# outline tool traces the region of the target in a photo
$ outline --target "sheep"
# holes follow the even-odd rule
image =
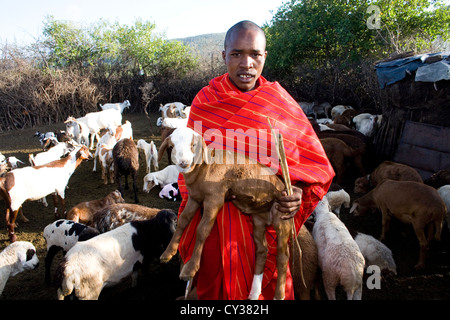
[[[85,241],[101,233],[97,229],[69,220],[63,219],[59,219],[48,225],[44,228],[43,234],[47,247],[47,254],[45,258],[45,281],[46,285],[50,285],[51,278],[50,273],[52,262],[56,254],[61,250],[65,253],[69,250],[79,241]]]
[[[93,221],[93,217],[96,212],[112,204],[125,202],[118,190],[114,190],[108,194],[104,197],[99,199],[82,202],[76,205],[69,210],[66,215],[66,219],[71,220],[75,222],[84,224],[90,226],[94,225]]]
[[[154,172],[159,170],[158,157],[158,152],[155,144],[152,140],[150,143],[147,142],[143,139],[139,139],[137,143],[137,148],[143,150],[145,155],[146,163],[146,173],[150,173],[151,171],[151,165],[153,165]]]
[[[25,241],[17,241],[7,246],[0,254],[0,295],[1,295],[10,276],[14,276],[26,270],[32,270],[37,268],[39,264],[39,260],[36,254],[36,250],[34,246],[31,242]]]
[[[61,205],[63,214],[65,215],[65,191],[68,182],[75,169],[80,165],[82,161],[92,159],[92,155],[85,146],[77,146],[66,158],[53,161],[47,164],[40,166],[19,168],[6,173],[5,177],[0,177],[0,192],[6,204],[6,221],[9,233],[10,242],[16,241],[16,236],[14,233],[15,222],[18,212],[21,211],[22,205],[26,200],[37,200],[56,192],[57,196],[54,194],[55,212],[55,217],[59,218],[59,213],[57,197],[59,198]]]
[[[345,160],[349,158],[352,159],[354,164],[362,175],[366,172],[362,163],[362,158],[364,154],[366,149],[363,143],[357,148],[353,148],[341,140],[336,138],[321,138],[320,141],[328,158],[334,169],[336,173],[336,178],[335,176],[336,183],[341,184],[343,181],[344,177],[347,167]]]
[[[200,224],[197,229],[197,235],[192,256],[188,262],[184,264],[179,277],[184,280],[192,279],[198,270],[204,242],[210,231],[219,210],[224,204],[224,200],[229,200],[244,213],[253,215],[254,237],[256,249],[256,260],[255,271],[249,299],[258,299],[261,291],[261,284],[267,253],[266,245],[264,241],[265,237],[266,224],[270,223],[269,210],[272,218],[272,223],[277,235],[277,264],[278,274],[275,292],[275,299],[284,299],[287,264],[289,259],[287,244],[293,223],[292,219],[283,220],[280,213],[275,208],[271,209],[274,202],[285,188],[284,182],[267,167],[241,154],[223,150],[215,150],[215,153],[222,152],[221,163],[212,163],[205,142],[200,135],[186,127],[176,129],[161,145],[159,152],[159,158],[164,153],[166,146],[173,146],[174,161],[178,170],[183,174],[188,193],[188,199],[185,207],[179,218],[176,231],[170,243],[160,258],[161,263],[168,262],[176,253],[182,233],[198,209],[203,203],[203,212]],[[230,164],[230,159],[235,159],[234,164]],[[251,181],[251,189],[247,184]]]
[[[320,268],[322,271],[322,276],[325,292],[329,300],[336,300],[335,290],[338,285],[342,285],[345,291],[348,300],[361,300],[362,296],[362,286],[365,261],[360,249],[344,224],[334,213],[330,212],[329,205],[325,196],[318,204],[313,213],[315,220],[312,234],[318,250],[318,259]]]
[[[130,100],[126,100],[121,103],[107,103],[102,105],[100,104],[101,109],[104,110],[113,109],[117,110],[122,114],[124,110],[125,109],[130,107],[131,105],[129,101]]]
[[[123,197],[123,192],[121,180],[121,176],[124,175],[125,177],[125,189],[128,189],[128,175],[131,175],[133,181],[134,199],[135,203],[139,203],[138,192],[136,182],[139,169],[139,153],[136,144],[130,139],[126,138],[117,142],[114,146],[113,150],[114,170],[115,180],[118,185],[118,189]]]
[[[110,231],[99,235],[89,240],[76,243],[67,253],[57,270],[57,296],[59,300],[73,293],[79,300],[97,300],[103,288],[117,283],[124,278],[132,274],[132,285],[135,286],[137,281],[137,271],[139,267],[146,273],[153,258],[157,257],[170,240],[175,230],[177,216],[172,211],[161,210],[154,218],[142,221],[133,221]]]
[[[364,257],[365,261],[365,268],[371,265],[375,265],[379,267],[383,276],[389,277],[391,275],[397,275],[397,269],[396,264],[393,257],[392,251],[384,244],[370,235],[355,231],[350,231],[361,252]]]
[[[84,122],[78,120],[71,116],[69,116],[65,122],[66,126],[66,131],[69,137],[73,138],[78,144],[82,144],[86,146],[89,146],[89,136],[90,132],[88,127],[87,126]]]
[[[411,181],[422,182],[422,178],[418,172],[413,168],[407,165],[390,161],[384,161],[371,173],[362,177],[357,178],[355,181],[354,192],[358,194],[366,193],[372,188],[376,186],[380,183],[386,179],[407,181]]]
[[[159,195],[160,198],[164,198],[168,200],[176,201],[180,201],[181,200],[181,196],[178,187],[178,183],[170,183],[172,184],[168,184],[163,187],[160,192]]]
[[[93,112],[87,113],[85,116],[75,119],[77,123],[84,123],[89,131],[90,137],[90,141],[89,148],[92,149],[94,148],[94,139],[99,140],[98,132],[102,129],[109,127],[116,127],[122,124],[122,115],[119,110],[113,109],[108,109],[103,111]],[[65,121],[69,122],[70,117]],[[72,118],[73,122],[73,116]]]
[[[437,191],[443,200],[446,205],[447,211],[446,219],[447,221],[447,226],[450,231],[450,183],[449,185],[445,185],[438,188]]]
[[[335,191],[328,191],[326,194],[327,199],[330,206],[330,210],[335,213],[339,218],[340,216],[340,209],[343,204],[345,208],[350,208],[350,196],[342,187],[342,189]]]
[[[439,241],[446,212],[445,204],[435,189],[420,182],[410,181],[385,180],[365,195],[353,201],[353,205],[349,212],[355,216],[359,216],[364,214],[368,209],[373,208],[380,209],[382,216],[382,227],[380,241],[384,241],[391,217],[397,218],[400,222],[412,225],[419,242],[420,247],[418,263],[414,266],[416,270],[424,269],[425,265],[426,253],[428,244],[434,238]],[[428,234],[428,241],[425,235],[424,230],[427,226],[429,227]],[[432,230],[433,224],[435,227],[435,234],[433,235]]]
[[[144,176],[143,181],[144,181],[143,188],[143,192],[149,193],[151,189],[157,186],[163,187],[168,184],[174,183],[178,181],[179,173],[178,169],[177,169],[176,165],[168,165],[163,169],[159,171],[149,173]]]
[[[93,217],[93,226],[97,229],[102,233],[109,231],[118,227],[126,223],[133,221],[142,220],[146,220],[152,218],[162,209],[152,208],[136,204],[120,203],[116,203],[108,206],[96,212]],[[164,210],[170,210],[169,208]]]

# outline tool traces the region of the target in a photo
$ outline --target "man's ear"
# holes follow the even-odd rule
[[[226,64],[226,50],[223,50],[222,53],[222,57],[225,64]]]

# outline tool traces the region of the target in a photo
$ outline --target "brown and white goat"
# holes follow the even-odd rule
[[[93,225],[93,217],[96,212],[112,204],[125,202],[118,190],[115,190],[107,195],[103,198],[89,201],[82,202],[76,205],[71,209],[67,212],[66,219],[69,220],[91,226]]]
[[[39,166],[19,168],[9,172],[5,176],[0,178],[0,193],[6,204],[6,222],[9,233],[10,241],[13,242],[17,239],[14,230],[16,217],[24,202],[28,200],[38,200],[54,192],[55,214],[56,219],[60,217],[58,206],[58,197],[60,199],[63,214],[65,215],[65,190],[69,180],[74,171],[81,163],[84,160],[92,159],[92,155],[86,146],[78,146],[65,158],[53,161],[44,165]]]
[[[137,183],[137,179],[139,167],[139,152],[135,143],[130,139],[126,138],[119,141],[115,144],[112,152],[113,156],[115,181],[118,185],[118,188],[123,198],[123,190],[121,180],[121,175],[125,176],[125,189],[128,189],[128,175],[131,175],[133,182],[134,197],[135,203],[139,203],[138,194]]]
[[[429,242],[434,239],[440,241],[440,237],[444,220],[446,216],[446,207],[444,202],[434,188],[419,182],[408,181],[385,180],[368,193],[354,201],[350,212],[357,216],[364,214],[369,208],[376,208],[380,210],[382,214],[382,228],[380,241],[384,240],[387,231],[389,227],[390,218],[393,216],[403,223],[412,225],[420,245],[420,253],[418,262],[415,266],[416,269],[423,269],[425,266],[426,253]],[[427,239],[424,230],[428,226],[428,241]],[[435,230],[434,236],[432,230],[434,224]]]
[[[413,168],[407,165],[390,161],[383,161],[371,174],[355,179],[354,193],[366,193],[372,188],[376,186],[383,181],[387,179],[395,180],[400,181],[411,181],[422,182],[422,179],[419,173]]]
[[[245,214],[251,214],[253,218],[253,226],[256,255],[255,271],[249,299],[258,299],[260,294],[262,277],[268,250],[265,238],[266,225],[272,224],[276,232],[277,238],[277,264],[278,274],[274,299],[284,299],[287,266],[289,262],[288,242],[293,223],[292,219],[283,220],[280,213],[273,206],[275,200],[281,196],[281,192],[285,189],[285,184],[271,169],[241,154],[222,150],[215,150],[214,158],[220,153],[221,163],[212,162],[212,154],[208,150],[202,137],[189,128],[185,127],[176,129],[168,138],[163,141],[159,150],[159,159],[164,153],[166,147],[173,146],[172,160],[183,175],[188,192],[188,200],[185,208],[179,217],[176,231],[170,243],[160,258],[161,262],[167,262],[175,255],[183,232],[199,208],[203,205],[203,214],[197,229],[196,243],[190,260],[184,264],[180,274],[180,279],[187,280],[193,278],[199,268],[202,250],[206,239],[210,233],[219,211],[226,201],[230,201]]]

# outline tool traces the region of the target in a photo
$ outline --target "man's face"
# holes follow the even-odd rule
[[[233,33],[228,42],[225,49],[222,53],[223,58],[228,70],[229,76],[233,84],[243,92],[253,90],[258,79],[262,72],[267,54],[265,50],[265,36],[256,30],[241,30]]]

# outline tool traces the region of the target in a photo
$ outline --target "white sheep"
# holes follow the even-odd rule
[[[68,156],[62,159],[53,161],[43,166],[18,168],[7,173],[4,177],[0,177],[0,193],[3,197],[6,204],[6,215],[9,234],[11,242],[16,241],[16,235],[14,234],[15,220],[19,211],[25,201],[32,200],[38,200],[52,193],[56,193],[61,203],[63,213],[65,216],[65,191],[70,177],[83,160],[92,159],[92,155],[85,146],[77,146]],[[59,217],[59,212],[57,202],[57,197],[54,197],[55,203],[55,217]]]
[[[161,210],[154,218],[142,221],[132,221],[110,231],[101,234],[89,240],[76,243],[67,253],[57,270],[58,287],[57,294],[59,300],[73,293],[79,300],[96,300],[105,286],[114,285],[124,278],[132,274],[132,285],[135,286],[137,281],[137,268],[142,265],[143,272],[148,271],[149,264],[161,253],[163,248],[168,244],[175,230],[177,217],[174,212],[167,210]]]
[[[339,218],[340,216],[340,210],[342,206],[342,205],[346,208],[350,208],[350,195],[343,189],[339,189],[341,190],[332,191],[328,191],[326,195],[329,204],[332,212],[334,212]]]
[[[146,173],[150,173],[151,171],[151,166],[153,163],[153,167],[155,171],[159,171],[158,156],[158,152],[155,144],[152,140],[150,143],[147,142],[143,139],[139,139],[137,143],[137,148],[143,150],[145,155],[146,163]]]
[[[0,254],[0,295],[1,295],[9,278],[9,277],[17,275],[17,274],[26,270],[32,270],[38,268],[39,260],[36,254],[36,250],[33,244],[29,242],[25,241],[16,241],[5,248]]]
[[[163,169],[159,171],[149,173],[144,176],[144,180],[143,191],[148,193],[153,187],[158,186],[162,187],[168,184],[174,183],[178,181],[179,172],[176,165],[168,165]]]
[[[438,188],[437,191],[443,200],[446,206],[447,210],[446,218],[447,224],[448,229],[450,230],[450,185],[445,185]]]
[[[113,109],[118,110],[122,114],[125,108],[129,108],[131,105],[129,101],[130,100],[126,100],[121,103],[107,103],[102,105],[100,104],[101,109],[104,110]]]
[[[372,236],[359,232],[357,232],[354,239],[358,246],[365,260],[365,266],[366,268],[371,265],[375,265],[379,267],[382,272],[387,274],[392,273],[393,275],[397,275],[396,263],[395,263],[392,252],[387,246],[380,241],[376,239]]]
[[[44,227],[43,236],[47,245],[47,254],[45,260],[45,281],[47,285],[50,285],[50,274],[51,266],[54,256],[61,250],[65,253],[69,250],[79,241],[85,241],[101,233],[93,227],[89,227],[83,224],[75,222],[71,220],[60,219]]]
[[[322,271],[322,276],[324,288],[327,296],[329,300],[336,300],[335,290],[338,285],[342,285],[347,295],[347,300],[360,300],[362,297],[362,286],[365,261],[360,249],[344,224],[335,214],[331,212],[325,196],[318,204],[314,211],[315,221],[312,234],[318,249],[319,265]]]

